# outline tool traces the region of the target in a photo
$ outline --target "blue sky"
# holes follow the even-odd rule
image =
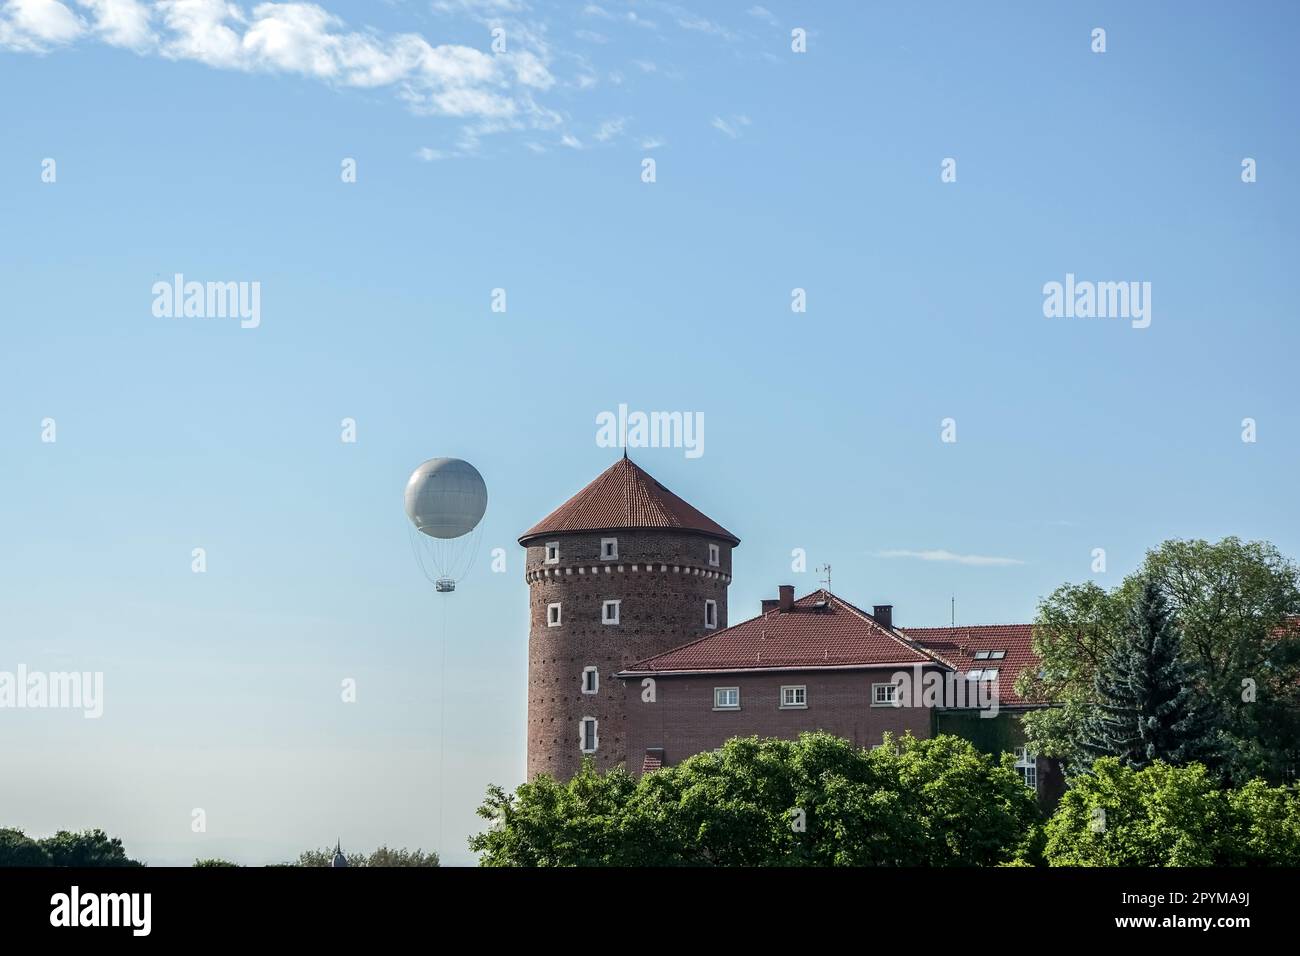
[[[959,623],[1029,621],[1039,598],[1066,580],[1114,584],[1164,537],[1261,537],[1300,557],[1295,406],[1297,147],[1294,5],[1130,4],[737,4],[480,2],[288,4],[0,2],[0,278],[5,316],[0,336],[0,669],[104,671],[104,717],[61,711],[0,711],[0,823],[39,833],[100,825],[155,865],[219,854],[258,864],[324,844],[435,846],[460,864],[485,785],[523,779],[527,617],[518,534],[605,468],[618,452],[596,446],[596,415],[618,407],[702,413],[706,451],[633,450],[648,471],[738,535],[730,619],[743,620],[781,583],[816,588],[815,564],[833,563],[835,590],[857,604],[892,603],[902,626],[946,624],[953,594]],[[479,564],[450,600],[435,596],[411,560],[401,494],[409,471],[437,454],[473,461],[490,489]],[[259,281],[262,323],[153,316],[151,285],[179,272],[198,281]],[[1152,283],[1152,322],[1044,318],[1042,286],[1065,278]],[[439,839],[439,639],[447,615],[445,795]],[[491,548],[507,549],[507,573],[490,572]],[[791,549],[806,549],[810,571],[791,573]],[[206,548],[208,573],[191,573],[192,548]],[[342,418],[357,420],[358,442],[340,442]],[[357,680],[357,703],[340,702],[342,679]],[[807,30],[807,53],[791,52],[791,29]],[[791,312],[791,289],[807,289],[807,312]],[[191,832],[192,808],[207,811],[207,833]],[[957,160],[957,182],[940,182],[941,161]],[[1244,157],[1257,160],[1258,182],[1241,182]],[[956,419],[957,442],[940,441],[942,419]],[[1093,28],[1107,30],[1106,53],[1091,52]],[[1096,547],[1107,549],[1107,573],[1090,571]],[[507,312],[490,310],[492,289],[506,289]],[[1240,440],[1245,417],[1257,421],[1258,441]],[[57,442],[41,442],[43,419],[56,420]]]

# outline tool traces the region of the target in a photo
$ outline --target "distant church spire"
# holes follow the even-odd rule
[[[336,839],[336,852],[330,865],[332,868],[347,867],[348,865],[347,859],[341,850],[341,842]]]

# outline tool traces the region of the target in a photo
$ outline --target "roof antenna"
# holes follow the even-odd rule
[[[816,573],[825,573],[825,578],[818,582],[825,586],[825,590],[829,593],[833,593],[831,587],[831,565],[828,563],[814,569]]]
[[[951,599],[951,628],[955,629],[955,593]]]

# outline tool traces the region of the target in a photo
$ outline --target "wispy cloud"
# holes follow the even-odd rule
[[[656,137],[649,137],[641,140],[640,147],[645,150],[653,150],[664,146],[665,142],[662,138]]]
[[[930,550],[888,550],[877,552],[877,557],[888,558],[908,558],[928,561],[949,562],[975,566],[1000,566],[1021,565],[1026,562],[1018,559],[972,554],[959,554],[941,549]]]
[[[593,136],[598,142],[607,142],[620,136],[625,130],[627,123],[626,118],[622,117],[604,121]]]
[[[772,26],[780,26],[779,21],[771,11],[760,5],[755,5],[747,10],[748,14],[767,23]]]
[[[293,74],[341,87],[390,88],[417,114],[508,120],[524,128],[552,124],[554,114],[537,106],[533,97],[555,84],[542,50],[530,49],[525,41],[512,44],[511,52],[493,55],[470,46],[430,43],[418,34],[351,31],[341,18],[313,3],[258,3],[249,10],[226,0],[69,0],[7,0],[0,9],[0,49],[41,54],[79,42],[99,42],[168,60],[199,62],[215,69]],[[499,2],[494,9],[512,9],[509,3]]]
[[[743,114],[725,119],[716,115],[712,121],[711,126],[734,140],[740,137],[744,128],[750,125],[750,119]]]

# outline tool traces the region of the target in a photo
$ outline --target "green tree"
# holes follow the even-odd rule
[[[194,867],[199,868],[224,867],[233,867],[237,868],[239,864],[217,858],[209,858],[205,859],[197,859],[193,865]]]
[[[1171,540],[1148,552],[1141,568],[1109,592],[1092,583],[1062,586],[1041,602],[1034,626],[1034,647],[1041,660],[1041,673],[1024,672],[1016,687],[1031,700],[1058,703],[1058,707],[1031,712],[1023,719],[1031,747],[1041,754],[1061,759],[1071,775],[1088,762],[1080,746],[1085,725],[1095,708],[1097,674],[1121,637],[1126,613],[1148,579],[1158,584],[1183,635],[1183,657],[1197,675],[1197,692],[1210,704],[1225,743],[1225,773],[1238,784],[1259,775],[1274,783],[1286,781],[1300,759],[1300,627],[1288,625],[1288,616],[1300,614],[1300,571],[1271,545],[1229,537],[1217,542]]]
[[[1294,788],[1271,787],[1259,780],[1237,790],[1223,790],[1215,777],[1199,764],[1177,767],[1159,761],[1139,770],[1108,757],[1096,760],[1092,773],[1078,778],[1063,798],[1046,826],[1045,860],[1052,866],[1124,866],[1129,867],[1267,865],[1300,865],[1300,797]]]
[[[398,849],[394,849],[383,846],[371,853],[353,852],[344,854],[349,867],[436,867],[440,865],[439,855],[433,851]],[[335,851],[329,847],[304,851],[292,865],[304,867],[331,867]]]
[[[1176,764],[1211,760],[1217,753],[1211,717],[1194,690],[1192,673],[1182,659],[1181,635],[1157,583],[1148,580],[1129,610],[1125,629],[1095,677],[1095,710],[1083,729],[1082,747],[1090,758],[1112,756],[1138,769],[1157,759]]]
[[[120,838],[109,838],[103,830],[95,829],[80,832],[58,831],[55,835],[39,840],[40,845],[51,856],[51,865],[62,867],[134,867],[144,865],[127,857]]]
[[[0,867],[47,867],[52,865],[50,854],[36,841],[26,836],[20,829],[0,829]]]
[[[735,738],[716,751],[694,755],[678,765],[634,778],[619,768],[600,775],[588,764],[567,784],[542,775],[511,794],[492,786],[478,813],[492,824],[469,842],[487,866],[613,866],[990,865],[1033,855],[1038,818],[1035,800],[1007,760],[998,762],[956,737],[886,739],[884,746],[866,752],[839,738],[821,733],[803,735],[796,741]]]

